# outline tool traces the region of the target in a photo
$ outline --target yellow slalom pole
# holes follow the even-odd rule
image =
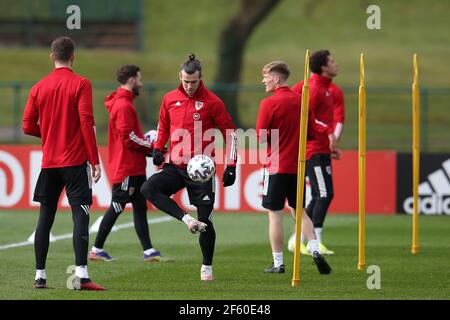
[[[361,52],[360,61],[360,75],[359,98],[359,233],[358,242],[359,246],[358,255],[359,258],[357,268],[361,270],[366,268],[365,257],[365,199],[366,191],[365,187],[366,177],[366,99],[365,76],[365,63],[364,54]]]
[[[419,224],[418,217],[419,219],[418,196],[420,170],[420,91],[419,86],[418,63],[417,54],[414,54],[413,61],[414,78],[412,86],[412,113],[413,137],[412,141],[413,157],[413,211],[412,234],[412,246],[411,250],[412,254],[417,254],[419,251]]]
[[[302,219],[302,215],[305,184],[304,185],[305,177],[306,153],[306,144],[309,104],[309,66],[310,50],[308,49],[305,56],[304,77],[304,81],[302,93],[301,108],[300,127],[299,150],[298,162],[297,181],[296,215],[295,232],[295,244],[294,255],[293,276],[291,284],[293,287],[300,285],[300,240]]]

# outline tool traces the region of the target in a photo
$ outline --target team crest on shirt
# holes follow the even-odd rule
[[[326,97],[330,96],[330,95],[329,91],[326,91],[325,95]]]
[[[204,103],[204,102],[199,101],[195,101],[195,109],[198,111],[203,107]]]
[[[133,194],[135,190],[135,188],[134,187],[130,187],[129,190],[129,194],[130,196],[133,195]]]
[[[198,113],[194,113],[193,116],[194,121],[195,120],[199,120],[200,118],[200,114]]]
[[[326,171],[330,176],[331,174],[331,166],[326,166]]]

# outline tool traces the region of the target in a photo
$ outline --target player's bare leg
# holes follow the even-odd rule
[[[320,253],[319,254],[318,244],[314,230],[314,226],[311,220],[307,214],[305,208],[302,211],[302,233],[308,242],[308,246],[312,253],[314,263],[316,264],[318,269],[321,274],[328,274],[331,272],[331,268]],[[291,215],[295,218],[295,209],[291,208]]]
[[[269,224],[269,237],[272,250],[273,260],[273,265],[265,270],[265,272],[272,273],[284,273],[285,269],[283,259],[283,239],[284,235],[283,230],[283,211],[276,211],[268,210]]]

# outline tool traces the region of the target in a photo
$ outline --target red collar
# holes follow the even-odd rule
[[[274,90],[276,91],[274,91],[275,93],[282,92],[289,92],[292,90],[288,87],[290,86],[283,86],[281,87],[280,87]]]
[[[67,70],[73,73],[73,70],[67,67],[57,67],[59,68],[54,68],[53,72],[54,71],[60,71]]]
[[[313,80],[317,82],[319,84],[323,86],[329,86],[332,81],[332,79],[325,77],[322,76],[318,74],[314,73],[313,73],[311,77],[311,80]]]
[[[136,97],[136,95],[132,92],[123,88],[119,87],[117,90],[117,94],[122,97],[124,97],[131,101],[133,101]]]

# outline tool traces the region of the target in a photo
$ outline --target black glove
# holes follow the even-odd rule
[[[227,166],[224,172],[222,182],[223,180],[223,186],[226,187],[231,186],[234,184],[236,177],[236,167],[234,166]]]
[[[146,157],[153,157],[154,155],[154,151],[152,148],[150,152],[146,154]],[[163,154],[167,153],[168,149],[167,151],[167,147],[164,147],[162,151]]]
[[[156,166],[160,166],[164,161],[164,156],[162,152],[158,149],[154,149],[153,152],[153,164]]]

